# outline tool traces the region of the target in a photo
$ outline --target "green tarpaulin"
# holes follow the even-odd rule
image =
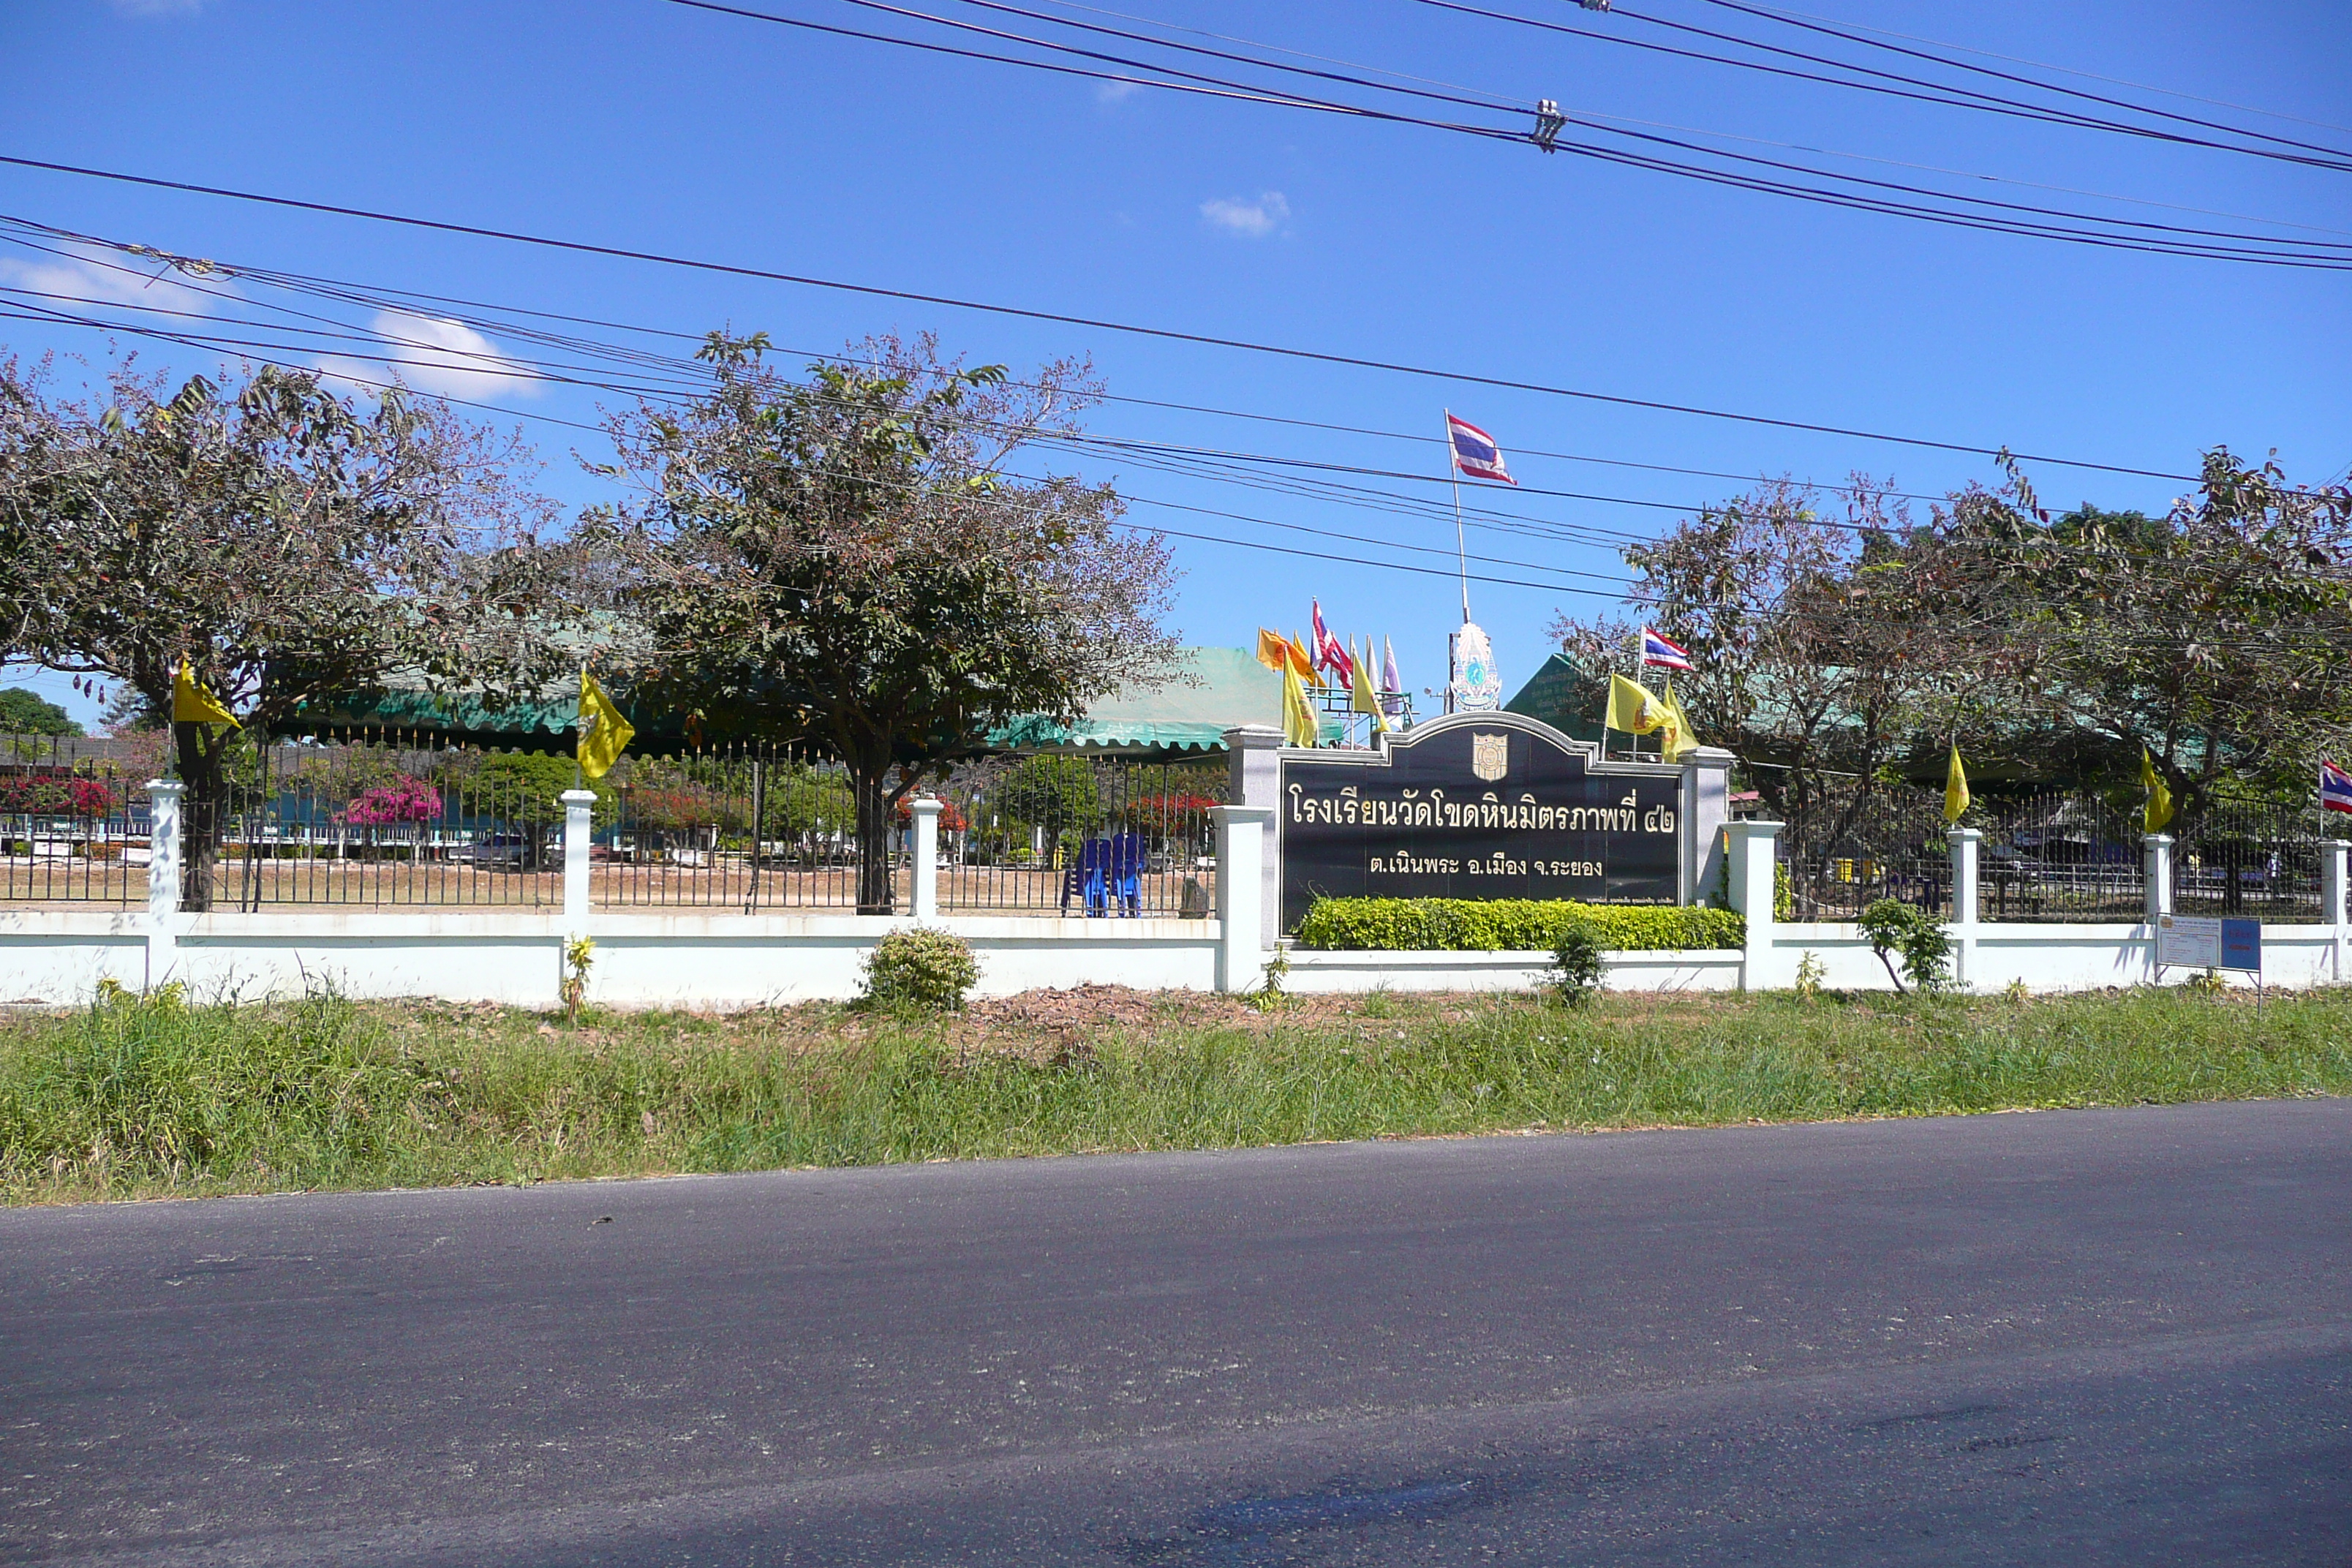
[[[1177,677],[1154,690],[1121,690],[1096,701],[1087,718],[1067,726],[1041,719],[1021,720],[992,734],[992,743],[1007,751],[1057,747],[1145,752],[1222,748],[1223,731],[1247,723],[1280,727],[1281,679],[1241,648],[1198,647],[1181,649]],[[473,695],[392,689],[369,699],[320,705],[289,728],[328,730],[373,729],[436,732],[485,744],[536,750],[569,750],[577,710],[576,693],[569,688],[551,700],[492,709]],[[623,696],[620,704],[641,732],[631,751],[655,755],[678,743],[683,737]],[[1336,720],[1325,719],[1327,739],[1339,732]]]

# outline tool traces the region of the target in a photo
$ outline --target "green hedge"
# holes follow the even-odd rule
[[[1595,926],[1605,951],[1735,949],[1744,945],[1744,917],[1733,911],[1699,907],[1591,904],[1561,900],[1492,900],[1318,899],[1303,918],[1296,934],[1299,946],[1320,949],[1407,951],[1540,951],[1553,948],[1562,924],[1579,919]]]

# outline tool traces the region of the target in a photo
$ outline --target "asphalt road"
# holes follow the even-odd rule
[[[492,1190],[0,1212],[0,1560],[26,1563],[569,1564],[1094,1563],[2352,1563],[2352,1101],[2309,1101],[1822,1126],[1364,1144],[1188,1156],[1088,1158]]]

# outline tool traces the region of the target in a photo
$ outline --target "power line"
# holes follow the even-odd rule
[[[1471,580],[1565,595],[1617,600],[1628,598],[1633,580],[1507,557],[1473,554],[1472,559],[1565,576],[1587,577],[1620,584],[1624,591],[1580,588],[1572,584],[1470,574]],[[1121,501],[1217,517],[1254,525],[1347,540],[1354,543],[1445,556],[1455,552],[1382,539],[1375,539],[1119,491]],[[1454,568],[1423,567],[1355,555],[1340,555],[1270,543],[1153,527],[1147,531],[1181,538],[1391,571],[1456,579],[1461,574]],[[122,331],[142,336],[198,348],[212,341],[202,335],[102,321],[39,308],[14,310],[0,305],[0,318],[78,325],[102,331]],[[465,399],[436,395],[439,402],[582,429],[602,431],[602,427],[521,410],[505,410]],[[338,379],[380,391],[401,389],[398,383],[376,381],[335,371]],[[311,371],[306,364],[257,355],[257,362],[289,370]],[[1114,526],[1140,530],[1145,525],[1114,521]]]
[[[1042,49],[1158,73],[1172,79],[1144,79],[1142,84],[1206,91],[1194,84],[1213,83],[1218,96],[1536,144],[1541,148],[1808,201],[1962,227],[2092,246],[2208,259],[2339,271],[2352,266],[2344,256],[2315,256],[2287,248],[2292,242],[2259,236],[2242,237],[2176,226],[2155,226],[2057,209],[2021,208],[2084,224],[2142,229],[2168,229],[2196,237],[2179,240],[2150,233],[2122,235],[1974,214],[1963,214],[1878,197],[1861,197],[1785,182],[1732,176],[1670,160],[1639,160],[1557,140],[1557,134],[1511,131],[1386,112],[1192,72],[950,18],[875,0],[842,0],[846,4]],[[843,28],[710,0],[669,0],[673,4],[746,19],[1054,71],[1074,69],[1018,57],[950,48],[897,36]],[[1229,60],[1241,59],[1264,68],[1487,109],[1496,112],[1528,113],[1528,110],[1243,57],[1191,45],[1145,38],[1155,47]],[[1912,185],[1870,181],[1802,165],[1779,165],[1820,178],[1881,186],[1930,200],[1993,207],[2016,206]],[[990,0],[963,0],[969,4],[1132,39],[1144,36],[1066,21]],[[1451,9],[1548,27],[1557,26],[1438,0],[1423,0]],[[2242,237],[2269,247],[2262,250],[2201,242]],[[1737,159],[1739,155],[1677,143],[1704,156]]]
[[[1424,4],[1636,48],[1885,95],[2084,129],[2102,130],[2142,138],[2342,172],[2352,172],[2352,154],[2327,148],[2326,157],[2233,144],[2024,102],[1974,89],[1902,75],[1612,6],[1609,14],[1781,57],[1877,79],[1879,82],[1857,81],[1696,50],[1675,47],[1454,3],[1451,0],[1420,0]]]
[[[1910,58],[2031,88],[2229,134],[2249,137],[2340,159],[2352,157],[2343,150],[2167,110],[1966,62],[1916,48],[1900,47],[1816,21],[1733,0],[1706,0],[1709,4],[1790,26]]]
[[[307,275],[211,260],[196,263],[144,247],[136,247],[0,214],[0,226],[13,225],[76,244],[163,258],[184,275],[174,286],[243,303],[244,298],[187,280],[184,272],[196,266],[229,276],[248,278],[298,292],[324,294],[362,307],[413,313],[417,302],[435,307],[496,312],[496,316],[456,316],[461,324],[570,346],[582,341],[522,327],[507,318],[520,316],[695,342],[704,342],[704,334],[378,285],[350,283]],[[1447,444],[1442,437],[1103,392],[1091,395],[1104,402],[1443,447]],[[1556,451],[1512,443],[1514,455],[1751,484],[1769,481],[1768,476]],[[18,238],[17,243],[65,259],[99,266],[149,282],[144,271]],[[834,352],[779,346],[779,353],[823,360],[855,359]],[[1886,489],[1886,498],[1933,502],[1948,499],[1942,495]],[[1854,487],[1808,479],[1804,488],[1839,494],[1852,493]],[[669,356],[648,355],[660,363],[690,363]],[[256,300],[270,309],[305,316],[271,302]]]
[[[2176,89],[1958,44],[1928,38],[1860,23],[1846,24],[1857,31],[2024,66],[2208,105],[2352,134],[2352,127],[2314,120],[2273,110],[2201,96]],[[1759,12],[1771,16],[1821,22],[1828,19],[1805,14],[1759,7]]]
[[[1154,339],[1518,392],[1985,458],[2014,457],[2018,460],[2136,477],[2194,482],[2200,476],[1992,447],[1730,411],[1315,350],[982,301],[537,235],[0,153],[0,164],[135,185],[531,246],[536,247],[673,267]]]

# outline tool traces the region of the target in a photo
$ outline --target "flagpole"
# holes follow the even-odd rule
[[[1449,470],[1457,530],[1457,555],[1460,576],[1463,621],[1466,626],[1471,619],[1466,574],[1466,546],[1465,542],[1463,514],[1459,490],[1459,466],[1453,441],[1451,415],[1450,408],[1444,410],[1444,444],[1448,454]]]

